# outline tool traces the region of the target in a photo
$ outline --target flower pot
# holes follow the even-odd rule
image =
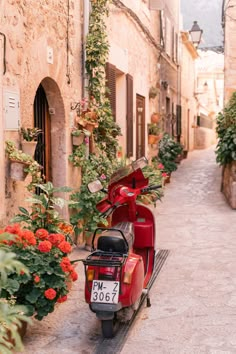
[[[188,150],[183,150],[183,159],[186,159],[188,155]]]
[[[87,122],[85,126],[85,129],[89,131],[91,134],[93,132],[94,128],[97,128],[98,126],[98,124],[97,123],[93,123]]]
[[[21,143],[22,151],[26,154],[30,155],[30,156],[34,157],[36,146],[37,145],[37,141],[22,141]]]
[[[179,154],[175,159],[175,161],[178,165],[180,163],[183,158],[182,154]]]
[[[23,170],[28,166],[29,166],[28,164],[20,162],[21,161],[11,161],[10,164],[10,178],[17,181],[24,181],[28,173]]]
[[[149,145],[156,144],[157,144],[159,137],[156,135],[148,135],[148,143]]]
[[[83,133],[78,136],[72,135],[72,143],[74,146],[78,146],[82,144],[84,140],[84,135]]]
[[[170,183],[171,175],[170,173],[168,174],[167,175],[164,179],[164,185]]]
[[[153,113],[151,116],[151,122],[154,123],[158,123],[160,117],[158,113]]]

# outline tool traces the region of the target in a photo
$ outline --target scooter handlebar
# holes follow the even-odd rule
[[[149,186],[145,188],[141,189],[142,194],[143,193],[146,193],[152,190],[156,190],[157,189],[162,188],[162,185],[152,185],[154,186]]]

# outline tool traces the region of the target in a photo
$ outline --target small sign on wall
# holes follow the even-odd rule
[[[20,126],[20,121],[19,110],[20,106],[19,101],[19,93],[12,91],[8,90],[4,90],[3,95],[4,99],[3,97],[4,103],[3,101],[4,108],[3,106],[4,112],[4,116],[5,130],[18,130]]]

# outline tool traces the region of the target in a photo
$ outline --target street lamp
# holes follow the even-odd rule
[[[202,28],[201,30],[197,22],[198,21],[194,21],[193,25],[190,31],[189,31],[191,38],[192,42],[196,48],[197,46],[198,48],[199,43],[200,44],[203,31]]]

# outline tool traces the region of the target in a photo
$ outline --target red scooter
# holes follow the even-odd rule
[[[146,158],[141,158],[130,165],[119,169],[112,175],[111,180],[108,186],[107,196],[97,204],[97,209],[106,217],[110,216],[111,222],[111,226],[107,228],[97,228],[94,234],[92,244],[92,253],[83,261],[85,268],[86,283],[85,286],[85,298],[91,309],[101,321],[102,333],[105,338],[110,338],[114,336],[114,325],[117,320],[126,321],[130,319],[137,308],[143,292],[148,292],[149,283],[153,273],[155,257],[155,224],[154,217],[149,208],[137,202],[137,197],[152,190],[163,187],[161,186],[148,186],[148,179],[144,177],[142,169],[147,163]],[[88,185],[90,192],[94,192],[103,190],[101,183],[97,180]]]

